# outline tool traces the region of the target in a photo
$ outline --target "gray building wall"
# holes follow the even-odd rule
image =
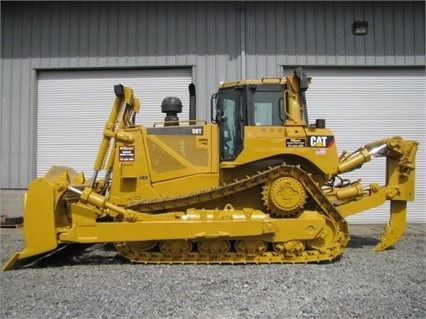
[[[197,87],[197,112],[200,118],[209,118],[209,96],[215,92],[218,82],[235,80],[243,77],[282,76],[282,65],[362,67],[425,67],[425,9],[424,2],[270,2],[1,2],[1,62],[0,66],[1,130],[0,189],[24,189],[35,176],[37,90],[37,70],[64,69],[182,67],[193,67],[193,80]],[[353,21],[363,19],[369,21],[369,33],[365,36],[354,36],[351,30]]]

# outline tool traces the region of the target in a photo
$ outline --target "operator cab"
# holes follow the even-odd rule
[[[243,148],[244,132],[244,126],[283,126],[288,116],[285,98],[286,86],[285,79],[268,79],[244,81],[222,84],[218,92],[212,96],[211,102],[212,116],[212,122],[219,124],[220,159],[225,161],[234,160],[239,155]],[[304,122],[308,124],[306,108],[306,104],[303,97],[301,111]]]

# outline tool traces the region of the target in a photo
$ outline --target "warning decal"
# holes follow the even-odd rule
[[[301,147],[305,147],[305,139],[299,139],[287,138],[286,141],[286,146],[289,147],[294,147],[298,148]]]
[[[133,146],[120,146],[119,149],[119,161],[122,162],[134,162],[135,158],[135,147]]]

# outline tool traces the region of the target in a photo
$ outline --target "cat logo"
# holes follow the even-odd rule
[[[331,147],[334,143],[334,136],[310,136],[309,139],[309,146],[312,147],[320,148]]]

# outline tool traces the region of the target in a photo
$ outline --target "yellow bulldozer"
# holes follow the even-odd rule
[[[211,121],[195,119],[195,86],[190,85],[190,115],[188,120],[180,120],[177,115],[183,110],[180,98],[166,97],[160,107],[166,115],[163,122],[154,123],[150,127],[134,124],[140,105],[131,88],[118,85],[114,87],[115,99],[110,116],[106,122],[92,178],[87,179],[69,167],[53,167],[46,175],[30,182],[25,199],[24,226],[25,248],[11,257],[3,266],[3,270],[18,268],[69,243],[113,243],[119,253],[130,261],[140,263],[224,263],[228,264],[251,263],[304,263],[330,261],[342,254],[349,240],[347,217],[390,201],[390,220],[375,250],[380,251],[394,245],[404,233],[407,201],[414,200],[415,178],[415,159],[418,143],[397,136],[370,143],[352,153],[343,152],[339,157],[333,135],[321,118],[310,124],[307,116],[306,93],[310,80],[300,67],[284,78],[269,78],[222,83],[211,99]],[[361,182],[344,179],[340,175],[359,168],[376,156],[386,156],[386,183],[363,186]],[[97,178],[101,170],[104,178]]]

